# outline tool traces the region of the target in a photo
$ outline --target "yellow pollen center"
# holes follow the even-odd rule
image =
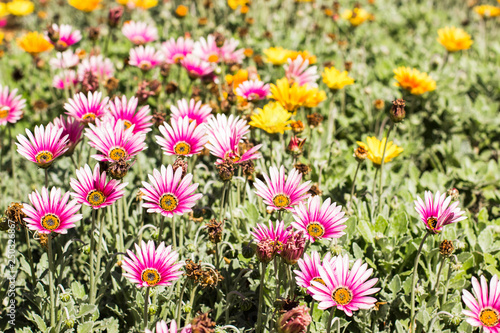
[[[124,120],[124,128],[127,129],[131,127],[132,125],[132,123],[130,121],[126,120]]]
[[[309,235],[315,238],[319,238],[323,236],[325,232],[325,228],[318,222],[310,222],[307,226],[306,228]]]
[[[174,152],[178,155],[186,155],[190,153],[191,151],[191,146],[187,143],[183,141],[182,142],[178,142],[174,147]]]
[[[141,61],[139,64],[139,68],[144,71],[150,70],[152,68],[152,64],[148,61]]]
[[[145,39],[141,36],[134,36],[136,37],[132,38],[132,42],[137,45],[141,45],[145,43]]]
[[[340,288],[335,289],[332,295],[333,300],[338,304],[341,305],[345,305],[350,303],[352,299],[352,295],[351,291],[346,288],[342,287],[338,287]]]
[[[318,282],[324,285],[326,285],[323,279],[319,277],[316,277],[311,280],[313,281]]]
[[[489,327],[495,327],[499,322],[500,321],[499,314],[496,310],[488,308],[486,308],[480,311],[479,319],[484,326]]]
[[[219,58],[220,57],[216,54],[211,54],[210,56],[209,54],[208,61],[209,62],[214,63],[218,62]]]
[[[235,163],[240,161],[241,159],[242,158],[238,155],[234,155],[232,158],[232,161],[235,162]]]
[[[89,192],[86,199],[88,203],[89,203],[94,207],[98,206],[102,204],[103,204],[106,199],[105,195],[100,191],[98,190],[93,190]]]
[[[290,202],[290,198],[287,195],[283,194],[278,194],[274,196],[272,200],[274,205],[279,208],[283,208],[289,206]]]
[[[6,106],[0,106],[0,119],[8,118],[6,117],[8,116],[10,109],[10,107]]]
[[[114,159],[112,160],[117,161],[123,158],[126,158],[127,155],[125,150],[124,149],[120,147],[116,147],[116,148],[111,149],[109,153],[109,158]]]
[[[148,284],[148,286],[155,286],[158,282],[159,284],[160,278],[161,278],[159,273],[156,269],[152,268],[147,268],[142,272],[141,277],[142,281]]]
[[[283,249],[284,244],[281,241],[277,240],[276,241],[272,241],[271,244],[273,248],[274,246],[274,248],[278,253],[282,251]]]
[[[88,113],[82,116],[82,120],[85,121],[91,122],[95,121],[96,117],[97,116],[93,113]]]
[[[173,59],[176,64],[179,64],[182,59],[183,61],[184,57],[184,56],[180,54],[179,55],[175,55]]]
[[[49,213],[47,214],[46,214],[42,217],[41,222],[42,226],[47,230],[52,231],[56,229],[60,226],[60,220],[56,215]]]
[[[177,208],[178,204],[178,200],[173,194],[167,193],[168,194],[163,194],[160,199],[160,203],[159,203],[161,208],[166,211],[171,212]]]
[[[51,152],[47,151],[40,151],[35,157],[36,160],[38,164],[43,165],[45,165],[49,163],[53,160],[53,155]]]
[[[427,223],[429,227],[432,230],[430,231],[436,232],[436,229],[435,231],[437,224],[438,221],[437,218],[433,217],[429,217],[427,220]]]

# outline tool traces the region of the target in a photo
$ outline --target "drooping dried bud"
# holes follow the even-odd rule
[[[306,306],[300,305],[288,311],[281,316],[277,323],[278,325],[278,333],[302,333],[306,332],[308,327],[312,321],[312,319],[309,313],[311,311]]]
[[[240,164],[241,167],[244,175],[247,177],[248,177],[252,176],[255,171],[255,166],[253,160],[248,160],[241,163]]]
[[[167,63],[163,63],[160,67],[160,72],[161,76],[165,78],[168,77],[169,73],[170,73],[171,65]]]
[[[292,265],[296,264],[298,260],[302,257],[305,247],[305,239],[303,236],[303,231],[295,232],[288,238],[287,242],[283,245],[283,249],[280,254],[280,255],[286,263]]]
[[[324,118],[321,114],[317,113],[313,113],[309,115],[307,115],[307,121],[310,128],[314,128],[320,125]]]
[[[215,42],[217,46],[219,48],[223,46],[225,41],[225,38],[223,34],[219,32],[215,32],[214,34],[213,32],[214,39],[215,37]]]
[[[256,255],[258,260],[264,263],[268,263],[269,262],[273,259],[277,252],[275,245],[273,241],[269,239],[265,239],[261,241],[257,244],[257,246]]]
[[[225,222],[221,221],[220,222],[215,219],[211,219],[206,225],[206,230],[208,234],[209,239],[212,243],[216,244],[220,242],[221,242],[222,238],[223,229],[224,223]]]
[[[458,189],[454,188],[452,188],[447,191],[448,196],[451,196],[453,200],[458,200],[459,198],[459,193]]]
[[[406,115],[405,108],[405,101],[402,99],[398,99],[394,101],[393,100],[393,105],[390,111],[390,118],[394,123],[398,123],[403,121]]]
[[[109,164],[108,169],[109,174],[111,178],[119,180],[125,177],[127,174],[131,166],[124,158],[122,158],[117,161]]]
[[[91,41],[97,41],[99,39],[100,31],[99,27],[90,27],[89,30],[89,34],[88,36]]]
[[[230,181],[234,175],[235,168],[234,163],[231,158],[226,158],[221,164],[217,165],[218,173],[219,171],[219,176],[222,181]]]
[[[292,121],[292,123],[290,125],[292,129],[292,131],[296,134],[302,133],[305,128],[305,127],[302,121],[300,120],[295,120],[297,121]]]
[[[166,113],[158,111],[154,112],[153,111],[152,120],[154,126],[158,127],[161,125],[165,122],[166,114]]]
[[[109,94],[118,88],[119,82],[119,80],[118,79],[114,77],[111,77],[107,79],[104,86],[108,92],[108,94]]]
[[[294,165],[294,168],[298,170],[303,176],[306,176],[311,170],[311,169],[308,165],[299,162]]]
[[[454,246],[452,241],[448,240],[444,240],[440,243],[439,247],[439,251],[442,256],[447,257],[451,256],[454,250]]]
[[[24,218],[28,217],[27,216],[22,210],[23,208],[23,204],[14,202],[9,205],[4,214],[7,219],[15,224],[18,231],[21,227],[25,227],[26,223],[25,225]]]
[[[99,82],[98,77],[91,72],[92,71],[88,71],[84,73],[83,79],[81,83],[81,91],[85,93],[97,91],[99,88]]]
[[[293,156],[300,156],[303,152],[303,147],[305,143],[306,139],[307,138],[300,138],[296,136],[293,136],[290,141],[287,147],[287,153],[288,153]]]
[[[191,323],[191,327],[192,333],[214,333],[215,329],[216,323],[209,318],[208,316],[208,312],[206,313],[201,314],[193,319]]]
[[[60,36],[59,32],[54,29],[52,25],[49,25],[47,28],[47,37],[54,43],[55,43],[60,40]]]
[[[172,166],[173,168],[174,173],[178,168],[182,168],[182,177],[183,177],[187,174],[188,168],[188,163],[183,159],[179,157],[176,159]]]
[[[199,279],[198,284],[200,286],[204,289],[208,287],[208,288],[212,288],[216,287],[218,283],[224,279],[222,275],[215,269],[213,269],[209,267],[203,270],[203,274],[201,278]]]
[[[310,196],[315,196],[323,194],[322,193],[322,192],[317,184],[313,184],[309,190],[308,193],[312,195]]]
[[[364,147],[360,146],[354,150],[354,155],[357,161],[360,162],[364,161],[367,157],[368,156],[368,152]]]
[[[108,25],[112,28],[113,28],[117,27],[122,16],[123,16],[124,10],[122,6],[118,6],[116,7],[110,8],[108,15]]]
[[[165,92],[168,94],[174,94],[178,89],[178,84],[172,81],[168,83],[167,83],[165,87]]]
[[[184,276],[188,277],[187,278],[196,282],[203,276],[203,270],[201,265],[201,261],[198,263],[196,263],[190,259],[186,259],[184,268],[185,270]]]

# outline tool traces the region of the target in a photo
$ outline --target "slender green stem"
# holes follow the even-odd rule
[[[278,258],[277,254],[274,258],[274,264],[275,282],[276,283],[275,290],[275,299],[277,299],[279,297],[280,293],[280,287],[279,270],[278,261],[277,256]]]
[[[94,232],[96,224],[96,219],[97,211],[96,209],[92,209],[92,223],[90,235],[90,251],[89,256],[90,272],[89,276],[90,282],[89,290],[90,288],[90,294],[93,295],[93,289],[95,276],[94,271],[94,255],[95,243]]]
[[[313,299],[312,298],[310,309],[310,315],[312,319],[313,317],[315,303],[315,300]],[[307,329],[307,333],[309,333],[311,328],[311,327],[312,322],[308,327]]]
[[[451,261],[449,261],[448,264],[448,268],[446,281],[445,283],[443,296],[441,304],[443,304],[442,305],[446,303],[448,291],[448,287],[450,279],[451,271]]]
[[[47,189],[48,191],[48,168],[46,168],[44,169],[45,179],[45,186]]]
[[[372,191],[371,211],[371,218],[372,222],[373,222],[375,206],[375,197],[376,185],[376,181],[379,169],[379,168],[376,164],[375,167],[376,168],[373,180]]]
[[[34,289],[36,286],[36,272],[34,266],[33,258],[32,253],[30,242],[30,235],[27,227],[24,227],[25,234],[27,246],[28,258],[30,266],[31,275],[32,281],[32,285]]]
[[[120,252],[124,252],[124,242],[123,221],[123,212],[124,198],[120,198],[118,201],[117,209],[118,221],[118,231],[119,235],[117,244],[119,253]],[[121,259],[121,255],[120,254],[119,259],[120,260]]]
[[[144,329],[145,331],[148,327],[148,322],[149,316],[148,311],[149,299],[150,287],[147,287],[146,289],[145,298],[143,320],[144,318]]]
[[[353,199],[355,188],[356,179],[361,165],[361,162],[358,162],[358,164],[356,168],[355,175],[354,173],[353,181],[351,189],[351,193],[349,201],[347,207],[347,209],[349,209],[351,205]]]
[[[178,304],[177,311],[176,321],[179,326],[181,325],[181,316],[182,302],[186,286],[188,282],[188,279],[186,279],[183,284],[182,286]]]
[[[165,217],[162,215],[160,215],[160,222],[158,232],[158,243],[160,243],[162,241],[163,237],[164,225],[165,221]]]
[[[385,160],[385,157],[387,146],[391,132],[394,127],[394,122],[391,121],[391,125],[388,131],[385,142],[381,161],[380,168],[380,174],[378,190],[378,199],[377,212],[380,212],[381,205],[382,199],[381,201],[382,191],[382,186],[383,172],[383,168]]]
[[[104,214],[100,214],[99,219],[100,217],[99,234],[97,246],[97,253],[96,268],[95,272],[94,285],[90,287],[92,287],[93,288],[91,294],[91,304],[94,304],[96,300],[97,284],[98,278],[100,274],[100,266],[102,255],[102,244],[104,241],[104,232],[105,224],[106,224],[103,220],[102,215]]]
[[[227,183],[229,182],[224,182],[223,188],[221,201],[220,206],[220,212],[219,221],[223,221],[223,219],[225,215],[225,203],[227,188]]]
[[[48,250],[49,272],[49,282],[50,304],[50,322],[51,328],[56,328],[56,323],[55,325],[56,320],[55,315],[55,298],[54,287],[55,289],[54,282],[54,261],[52,245],[52,238],[51,234],[48,234],[48,240],[47,244]]]
[[[217,242],[215,245],[215,266],[218,271],[220,269],[220,265],[219,250],[219,245]]]
[[[441,311],[440,313],[439,311],[431,321],[429,327],[428,333],[432,333],[433,331],[433,327],[435,323],[439,318],[442,315],[446,315],[450,317],[451,319],[453,316],[453,315],[445,311]]]
[[[333,327],[332,322],[335,312],[336,307],[332,307],[330,310],[330,315],[328,319],[328,321],[326,327],[326,333],[330,333],[331,331],[332,325]]]
[[[194,285],[191,291],[190,298],[190,302],[189,304],[191,308],[187,315],[185,325],[187,325],[190,323],[191,317],[192,312],[194,308],[194,300],[196,295],[197,289],[197,285]],[[180,322],[179,325],[180,327]]]
[[[173,245],[173,249],[176,250],[177,246],[176,244],[177,244],[176,226],[175,219],[175,215],[173,215],[172,218],[172,234],[173,242],[172,240]]]
[[[439,288],[439,283],[442,270],[442,269],[445,264],[445,258],[443,255],[440,261],[440,266],[437,274],[436,281],[436,282],[433,289],[435,295]]]
[[[425,241],[430,234],[428,231],[424,236],[421,242],[416,255],[414,264],[413,273],[412,283],[411,294],[411,307],[410,328],[410,333],[415,332],[416,332],[415,325],[414,326],[415,308],[415,290],[418,273],[418,264],[419,260],[422,250]]]
[[[267,263],[261,263],[261,267],[262,267],[261,271],[259,293],[258,308],[257,312],[258,316],[257,318],[256,333],[260,333],[263,332],[262,325],[262,314],[263,316],[262,310],[263,302],[264,282],[267,265]]]
[[[11,162],[12,174],[12,178],[15,185],[17,182],[16,172],[15,161],[15,145],[14,140],[12,136],[12,126],[9,126],[9,139],[11,147]],[[17,186],[12,186],[13,190],[14,197],[17,197]]]

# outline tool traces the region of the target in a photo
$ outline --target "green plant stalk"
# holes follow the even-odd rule
[[[90,271],[89,277],[90,281],[90,285],[89,287],[91,295],[92,295],[95,276],[94,271],[94,254],[95,244],[94,233],[96,222],[96,218],[97,210],[92,208],[92,223],[90,235],[90,251],[89,255]]]
[[[381,212],[380,211],[381,205],[382,188],[383,170],[384,163],[387,146],[389,139],[391,133],[394,127],[394,122],[391,121],[391,125],[388,131],[385,142],[380,167],[380,174],[378,190],[378,198],[377,213]]]
[[[187,315],[185,325],[187,325],[190,323],[191,317],[192,312],[194,308],[194,301],[196,294],[197,289],[197,285],[193,285],[190,296],[190,303],[189,303],[191,308]],[[180,323],[179,324],[180,326]]]
[[[433,331],[433,327],[436,321],[439,319],[440,315],[446,315],[450,317],[451,319],[453,316],[453,315],[445,311],[440,311],[442,312],[438,312],[435,317],[431,320],[429,327],[428,333],[432,333]]]
[[[30,267],[32,282],[33,288],[37,287],[36,286],[36,272],[34,266],[33,258],[32,253],[30,242],[30,237],[29,232],[27,227],[24,227],[25,234],[27,246],[28,258]]]
[[[164,229],[165,217],[162,215],[159,216],[160,220],[158,232],[158,242],[161,242],[163,237],[162,238]]]
[[[379,169],[379,167],[375,165],[376,170],[374,175],[372,188],[372,192],[371,211],[371,218],[372,222],[374,222],[373,219],[374,219],[375,201],[376,182]]]
[[[17,182],[15,163],[15,147],[14,140],[12,137],[12,126],[9,126],[9,139],[11,147],[11,159],[12,177],[13,181],[14,179],[14,184],[18,183]],[[17,186],[13,186],[13,196],[14,198],[17,197]]]
[[[150,289],[149,285],[146,289],[145,297],[144,310],[143,318],[144,322],[144,329],[145,331],[148,327],[148,317],[149,317],[148,313],[149,297]]]
[[[436,293],[439,288],[439,284],[440,278],[442,271],[442,269],[445,263],[445,258],[443,255],[440,261],[440,266],[437,274],[436,281],[435,286],[434,284],[433,292]]]
[[[220,206],[220,210],[219,221],[223,221],[225,214],[225,206],[227,187],[228,182],[226,181],[225,180],[223,187],[222,196]]]
[[[173,248],[175,251],[177,247],[176,242],[177,244],[176,226],[175,219],[175,215],[173,215],[172,218],[172,240]]]
[[[310,311],[310,315],[312,319],[313,317],[315,302],[314,297],[311,302]],[[310,325],[308,325],[307,332],[308,333],[310,332],[312,321]]]
[[[55,313],[55,304],[54,281],[54,260],[53,255],[51,234],[49,232],[47,245],[48,249],[49,274],[49,283],[50,305],[50,324],[51,328],[55,328],[56,327],[55,320],[56,322]]]
[[[94,283],[91,287],[93,288],[91,292],[91,304],[94,304],[96,300],[97,294],[96,296],[97,288],[97,279],[100,274],[100,266],[102,255],[102,243],[104,240],[104,228],[106,223],[103,221],[102,216],[104,214],[100,214],[99,236],[99,240],[97,246],[97,254],[96,267],[95,274]]]
[[[178,304],[177,311],[176,321],[179,326],[181,322],[181,316],[182,302],[186,286],[188,282],[188,279],[186,279],[183,284],[182,286]]]
[[[275,290],[275,298],[276,300],[279,296],[280,292],[280,285],[279,270],[279,266],[277,256],[277,254],[274,258],[274,264],[275,282],[276,283]]]
[[[46,168],[44,169],[45,179],[45,186],[47,189],[48,191],[48,168]]]
[[[352,203],[354,193],[355,189],[356,179],[362,162],[358,162],[358,163],[353,179],[353,181],[351,189],[351,193],[349,201],[347,207],[347,209],[349,209]]]
[[[326,327],[326,333],[330,333],[331,331],[332,325],[333,327],[332,322],[335,311],[335,307],[332,307],[330,310],[330,315],[328,319],[328,321]]]
[[[261,273],[260,279],[258,307],[257,313],[258,313],[256,329],[256,333],[260,333],[263,332],[262,327],[262,315],[263,297],[264,285],[264,281],[267,265],[267,263],[261,263],[262,270]]]
[[[118,231],[119,235],[118,240],[118,244],[117,244],[119,253],[120,252],[124,252],[124,244],[123,233],[124,235],[123,228],[123,198],[118,199],[117,215],[118,213]],[[121,259],[121,256],[118,258]]]
[[[447,278],[446,281],[445,285],[444,290],[443,296],[441,304],[445,304],[447,299],[448,289],[449,282],[450,278],[451,266],[451,260],[448,264]]]
[[[412,283],[411,294],[411,306],[410,327],[410,333],[415,332],[414,318],[415,316],[415,289],[418,273],[418,264],[419,260],[422,250],[425,241],[430,234],[431,233],[427,232],[426,233],[422,240],[418,249],[414,264],[413,273]]]

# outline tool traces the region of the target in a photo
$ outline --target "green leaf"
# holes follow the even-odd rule
[[[79,311],[77,315],[77,318],[83,317],[96,311],[97,309],[98,308],[94,305],[90,304],[81,304],[80,307]]]
[[[389,224],[385,218],[381,215],[379,215],[375,223],[374,230],[376,232],[378,232],[384,234]]]
[[[358,222],[357,229],[363,238],[369,243],[373,243],[374,239],[373,233],[372,232],[371,227],[366,220],[359,220]]]
[[[409,220],[407,214],[404,212],[399,213],[401,214],[396,215],[393,219],[392,223],[389,224],[389,236],[398,238],[405,234],[408,230]]]
[[[79,325],[78,324],[77,332],[80,333],[88,333],[92,332],[94,324],[94,322],[85,322]]]
[[[362,250],[356,242],[353,242],[353,246],[352,244],[353,249],[353,253],[355,258],[358,259],[363,258],[363,252]]]
[[[47,331],[47,327],[45,321],[37,314],[36,313],[32,313],[33,319],[37,326],[40,331],[45,332]]]
[[[492,228],[486,228],[479,234],[478,239],[478,244],[481,249],[484,253],[486,253],[490,251],[493,243],[494,241],[493,233],[491,229]]]
[[[71,283],[71,288],[73,296],[77,299],[83,299],[87,296],[84,286],[80,283],[76,281],[75,281]]]
[[[394,296],[401,290],[401,280],[398,274],[395,277],[394,276],[388,286],[389,288],[392,292]]]

